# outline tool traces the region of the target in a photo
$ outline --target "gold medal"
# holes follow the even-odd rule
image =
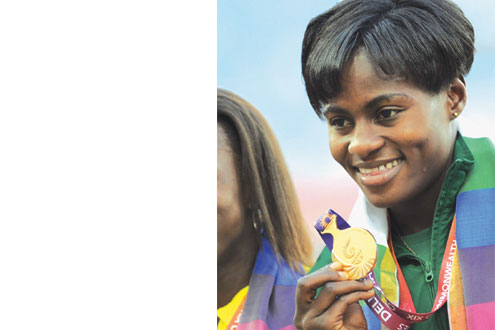
[[[332,256],[334,261],[339,261],[343,266],[343,270],[348,274],[350,279],[360,279],[366,276],[373,268],[376,262],[377,256],[377,249],[376,242],[372,234],[362,228],[356,228],[352,227],[341,230],[337,227],[337,215],[330,213],[320,219],[319,227],[321,234],[331,234],[333,237],[333,243]],[[330,222],[323,221],[326,218],[330,218]]]

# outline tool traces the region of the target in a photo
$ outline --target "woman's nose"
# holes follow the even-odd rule
[[[359,123],[354,127],[351,138],[348,148],[348,152],[353,155],[355,155],[362,159],[366,159],[376,151],[378,150],[384,145],[385,141],[379,133],[380,131],[371,123]]]

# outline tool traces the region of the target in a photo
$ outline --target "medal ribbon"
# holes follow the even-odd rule
[[[397,260],[394,252],[390,233],[388,243],[393,257],[397,267],[397,272],[399,284],[400,300],[400,308],[387,299],[383,291],[377,282],[373,270],[364,278],[373,281],[376,295],[365,301],[371,310],[385,326],[391,330],[406,330],[414,323],[420,322],[424,321],[433,315],[447,300],[451,282],[452,270],[452,264],[457,247],[455,236],[455,230],[456,218],[454,214],[452,225],[449,234],[446,247],[442,261],[439,278],[440,279],[435,300],[431,312],[425,313],[416,313],[410,292]],[[325,242],[327,246],[331,251],[333,247],[333,239],[329,239],[320,232],[319,228],[315,226],[320,235]],[[338,227],[342,229],[350,227],[349,225],[342,217],[338,216]],[[383,302],[376,291],[378,291],[385,298],[386,303]]]
[[[427,313],[416,313],[409,289],[396,258],[392,243],[389,234],[389,244],[393,258],[397,266],[397,272],[399,284],[400,300],[400,308],[395,305],[387,299],[377,282],[373,272],[370,273],[366,278],[372,280],[375,288],[382,294],[387,303],[385,304],[379,297],[377,293],[365,302],[385,326],[392,330],[400,330],[407,329],[414,323],[424,321],[433,315],[447,300],[451,282],[452,270],[452,264],[457,247],[455,236],[455,227],[456,219],[454,214],[454,217],[448,238],[446,247],[442,261],[439,278],[440,278],[436,296],[433,304],[432,311]]]

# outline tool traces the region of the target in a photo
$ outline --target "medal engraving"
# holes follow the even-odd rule
[[[343,250],[344,257],[351,261],[352,264],[358,264],[362,262],[364,258],[363,253],[361,249],[357,250],[357,249],[351,246],[351,239],[347,239],[346,243]]]
[[[350,279],[359,279],[365,277],[373,268],[376,262],[377,254],[376,242],[373,236],[365,229],[352,227],[341,230],[337,227],[337,215],[329,213],[319,219],[315,227],[319,230],[321,234],[331,234],[333,237],[333,243],[332,256],[334,261],[339,261],[343,266],[343,270],[348,274]]]

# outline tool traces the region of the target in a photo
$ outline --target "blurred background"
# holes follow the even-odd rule
[[[307,222],[317,255],[323,244],[311,225],[327,208],[332,208],[344,217],[348,216],[357,195],[358,188],[345,172],[333,159],[329,151],[326,124],[317,117],[310,105],[305,92],[301,71],[300,56],[302,40],[306,26],[312,18],[333,6],[337,1],[314,0],[310,1],[281,0],[263,1],[259,0],[243,1],[218,0],[217,53],[217,86],[234,92],[251,103],[263,113],[277,136],[296,187],[303,214]],[[472,69],[466,78],[468,93],[468,105],[458,120],[464,135],[474,137],[486,136],[495,139],[495,110],[491,102],[495,88],[495,30],[492,25],[495,20],[495,1],[491,0],[456,1],[474,26],[476,39],[476,53]]]

